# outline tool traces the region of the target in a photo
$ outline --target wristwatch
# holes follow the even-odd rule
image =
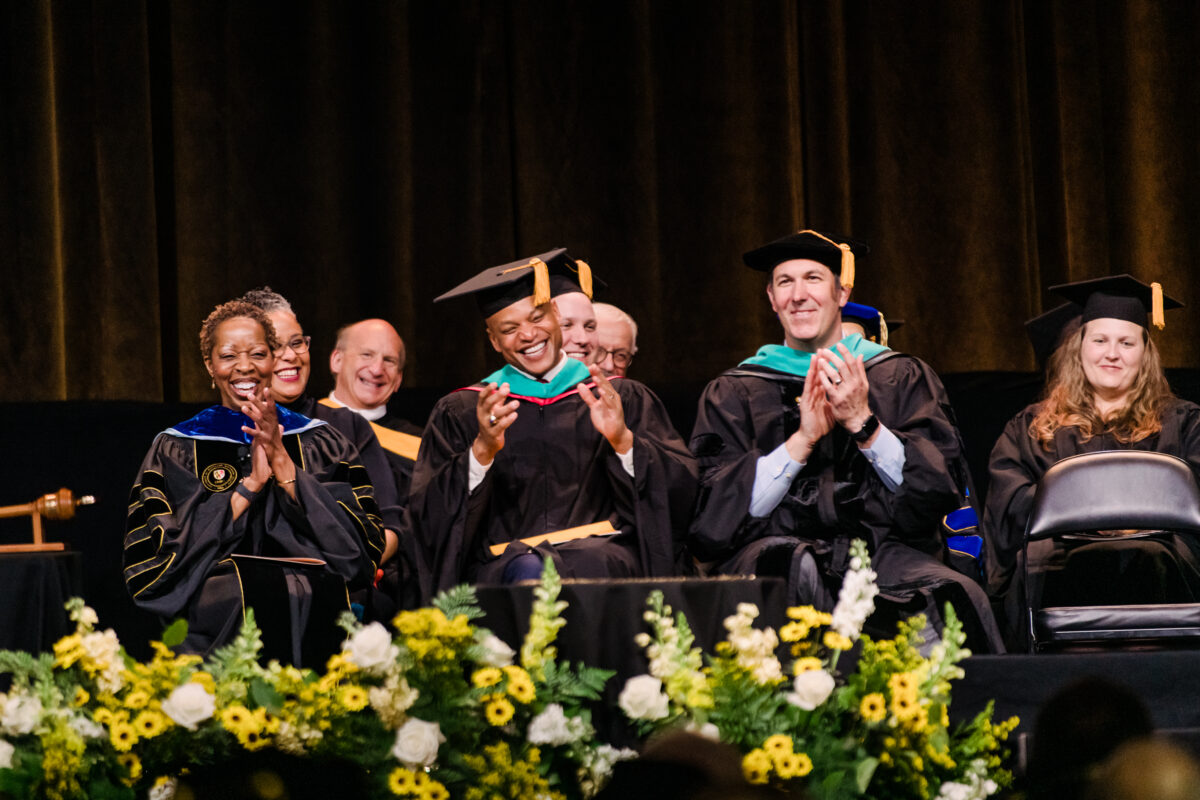
[[[876,416],[872,413],[866,420],[860,429],[855,432],[850,432],[850,436],[853,441],[860,444],[868,441],[875,433],[878,429],[880,424]]]

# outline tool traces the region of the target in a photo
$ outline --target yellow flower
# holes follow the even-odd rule
[[[763,749],[756,749],[745,755],[742,763],[743,773],[747,781],[756,784],[763,784],[767,783],[771,769],[771,759]]]
[[[203,671],[199,671],[190,676],[190,682],[199,683],[205,690],[211,694],[216,694],[216,684],[214,678],[210,673]]]
[[[253,719],[256,730],[263,731],[270,734],[277,733],[281,721],[264,708],[261,707],[254,710],[253,715]]]
[[[809,626],[801,622],[792,621],[782,626],[779,631],[779,638],[784,642],[796,642],[804,640],[809,634],[810,630]]]
[[[124,753],[117,756],[117,761],[125,768],[128,773],[128,778],[123,781],[128,785],[132,785],[140,779],[142,774],[142,766],[139,757],[133,753]]]
[[[136,710],[146,707],[150,700],[150,694],[144,690],[138,689],[129,693],[124,700],[124,704],[127,708]]]
[[[253,727],[254,723],[250,711],[241,705],[233,705],[228,707],[221,712],[221,721],[225,728],[231,732],[236,733],[249,726]]]
[[[422,771],[420,771],[415,773],[414,778],[414,783],[416,791],[420,791],[430,785],[432,781],[428,774]]]
[[[405,795],[413,793],[416,789],[415,776],[411,770],[403,767],[397,767],[390,772],[388,780],[388,785],[393,794],[398,795]]]
[[[485,715],[489,723],[494,726],[501,726],[507,723],[513,716],[515,710],[511,702],[502,697],[495,697],[485,706]]]
[[[860,715],[865,720],[872,723],[882,721],[886,715],[886,705],[884,696],[880,693],[872,693],[865,696],[860,703]]]
[[[140,712],[134,719],[132,723],[136,729],[140,738],[152,738],[156,736],[166,729],[169,720],[162,713],[150,710]]]
[[[74,695],[72,702],[75,707],[79,708],[87,704],[90,699],[90,694],[81,686],[77,686]]]
[[[82,644],[82,637],[78,634],[72,634],[61,639],[53,645],[55,657],[54,666],[58,668],[69,668],[87,653]]]
[[[472,682],[475,687],[480,688],[484,688],[498,684],[504,675],[499,668],[493,667],[487,667],[475,671],[472,676]]]
[[[806,753],[794,753],[788,752],[775,760],[775,768],[780,778],[786,780],[807,776],[812,770],[812,761]]]
[[[449,796],[449,792],[443,784],[432,780],[425,788],[424,786],[421,795],[426,800],[448,800]]]
[[[796,660],[793,665],[793,669],[794,675],[799,675],[808,672],[822,670],[822,664],[820,659],[813,657],[805,657]]]
[[[849,638],[834,631],[827,631],[823,638],[823,642],[826,647],[833,650],[846,651],[852,648],[853,643]]]
[[[124,721],[115,721],[110,728],[110,739],[114,748],[119,752],[126,752],[130,750],[138,740],[137,731],[134,726]]]
[[[911,673],[895,673],[889,679],[889,686],[893,694],[903,694],[908,695],[916,691],[917,687],[914,678]]]
[[[368,703],[368,693],[361,686],[351,685],[343,688],[340,697],[342,705],[351,711],[358,711],[364,708]]]
[[[910,693],[908,694],[897,694],[892,696],[891,708],[892,712],[898,719],[903,721],[911,719],[920,709],[915,696]]]
[[[916,706],[916,710],[906,718],[905,723],[913,732],[918,733],[924,732],[928,726],[928,713],[927,709],[921,706]]]
[[[776,734],[767,738],[762,745],[762,749],[773,757],[793,752],[793,742],[790,736],[783,734]]]
[[[237,731],[237,736],[238,740],[247,751],[254,751],[263,748],[269,743],[269,737],[265,735],[263,731],[251,729],[243,728]]]
[[[502,668],[508,679],[507,690],[509,694],[523,704],[531,703],[536,697],[536,690],[532,680],[526,671],[519,667],[510,665]]]

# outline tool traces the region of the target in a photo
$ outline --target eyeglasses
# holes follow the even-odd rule
[[[608,350],[599,346],[595,352],[595,357],[596,363],[603,362],[607,357],[611,356],[616,367],[627,368],[632,361],[633,354],[623,350]]]
[[[311,336],[306,335],[297,336],[282,344],[274,351],[276,356],[281,355],[286,349],[290,348],[295,354],[299,355],[308,351],[311,341]]]

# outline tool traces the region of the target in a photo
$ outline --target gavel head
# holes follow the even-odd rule
[[[47,519],[64,520],[73,518],[76,506],[94,504],[95,500],[93,496],[87,494],[76,500],[70,490],[64,487],[56,493],[47,494],[38,499],[36,503],[38,512]]]

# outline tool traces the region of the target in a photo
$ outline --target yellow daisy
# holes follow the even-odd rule
[[[420,794],[426,800],[448,800],[450,796],[448,791],[444,785],[435,781],[431,781]]]
[[[472,682],[475,687],[480,688],[484,688],[498,684],[504,675],[499,668],[493,667],[485,667],[474,672],[472,676]]]
[[[812,671],[818,671],[822,669],[822,663],[819,658],[811,657],[805,657],[796,660],[793,665],[793,671],[794,675],[798,675]]]
[[[411,770],[403,767],[397,767],[389,774],[388,781],[388,785],[393,794],[402,796],[410,794],[414,792],[416,788],[415,775]]]
[[[892,696],[891,707],[892,713],[900,720],[907,720],[914,716],[920,708],[914,695],[910,693],[896,694]]]
[[[802,622],[792,621],[782,626],[779,631],[779,637],[782,642],[798,642],[803,640],[809,635],[810,627],[806,624]]]
[[[359,686],[351,685],[343,688],[340,695],[341,704],[351,711],[358,711],[364,708],[368,703],[368,694],[366,690]]]
[[[791,753],[793,750],[793,742],[790,736],[783,734],[776,734],[767,738],[762,745],[763,750],[773,757],[780,755]]]
[[[916,691],[917,687],[914,678],[910,672],[893,674],[889,679],[889,687],[894,694],[908,694]]]
[[[496,697],[486,704],[485,711],[485,715],[489,723],[494,726],[501,726],[510,721],[514,714],[515,710],[511,702],[502,697]]]
[[[126,770],[128,774],[127,785],[131,785],[139,780],[142,774],[142,767],[140,759],[135,753],[123,753],[117,756],[117,760]]]
[[[758,784],[767,783],[771,769],[771,759],[763,749],[756,749],[745,755],[742,764],[744,777],[751,783]]]
[[[204,687],[206,691],[212,694],[216,694],[216,684],[214,678],[210,673],[203,671],[199,671],[191,675],[190,682],[198,683]]]
[[[812,771],[812,761],[805,753],[793,753],[789,752],[775,759],[774,764],[777,773],[781,779],[788,780],[805,776]]]
[[[241,705],[233,705],[228,707],[221,712],[221,721],[225,728],[231,732],[235,733],[249,726],[253,726],[253,723],[250,711]]]
[[[77,686],[74,695],[72,702],[75,707],[79,708],[87,704],[90,699],[90,694],[81,686]]]
[[[237,738],[240,744],[248,751],[254,751],[265,747],[269,742],[269,738],[263,731],[243,728],[237,731]]]
[[[162,713],[150,710],[146,710],[138,714],[134,719],[132,723],[137,730],[140,738],[152,738],[160,734],[168,726],[168,718]]]
[[[507,688],[508,693],[519,702],[526,704],[533,702],[536,698],[536,689],[531,679],[523,672],[518,676],[511,676]]]
[[[884,696],[880,693],[872,693],[865,696],[860,703],[860,716],[865,720],[872,723],[882,721],[886,715],[886,704]]]
[[[134,726],[124,721],[115,721],[110,728],[110,740],[114,748],[119,752],[127,752],[137,743],[138,739],[137,731]]]
[[[112,710],[105,707],[101,707],[95,711],[93,716],[96,722],[101,724],[108,725],[113,721],[114,717]]]
[[[833,650],[846,651],[852,648],[853,643],[849,638],[834,631],[827,631],[823,638],[823,642],[826,647]]]
[[[145,707],[149,702],[150,698],[150,694],[144,690],[138,689],[129,693],[124,700],[124,704],[127,708],[137,710]]]

